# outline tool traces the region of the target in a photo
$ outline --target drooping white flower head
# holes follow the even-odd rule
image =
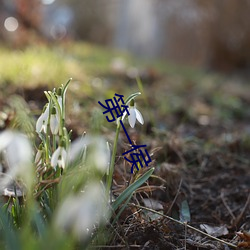
[[[62,87],[58,88],[57,95],[56,95],[58,103],[60,107],[60,108],[62,112],[62,104],[63,106],[62,101],[63,103],[62,96],[62,88],[60,88]]]
[[[43,147],[42,143],[41,143],[38,148],[37,152],[35,156],[35,164],[39,165],[41,162],[43,154]]]
[[[144,120],[142,114],[140,112],[135,106],[134,100],[132,99],[130,103],[129,110],[128,120],[131,127],[134,128],[136,121],[137,120],[142,124],[144,124]],[[123,114],[122,120],[124,119],[127,114],[126,110]]]
[[[60,124],[59,117],[56,107],[53,107],[51,112],[50,121],[50,129],[52,134],[54,135],[58,134]]]
[[[107,201],[104,200],[105,194],[103,188],[100,183],[95,182],[88,185],[81,194],[77,195],[72,195],[65,199],[64,201],[57,211],[54,226],[55,224],[56,229],[62,232],[67,233],[72,233],[77,239],[84,240],[89,237],[94,229],[99,223],[103,223],[107,220],[109,210]]]
[[[62,112],[62,96],[57,96],[57,100],[59,104],[61,110]]]
[[[92,153],[90,156],[94,161],[95,167],[100,171],[105,173],[109,169],[110,159],[110,151],[107,145],[107,143],[103,138],[99,137],[95,137],[94,139],[93,137],[93,143],[92,141],[94,148]]]
[[[42,113],[40,116],[37,121],[36,126],[36,131],[37,133],[41,133],[43,131],[45,133],[47,132],[47,128],[49,117],[49,105],[48,103],[45,107],[45,111],[44,109]]]
[[[33,158],[32,148],[30,142],[26,136],[20,133],[15,132],[8,130],[0,133],[0,153],[2,153],[4,159],[7,164],[7,173],[4,178],[1,182],[1,188],[7,185],[17,177],[21,177],[26,183],[24,184],[30,185],[32,181],[33,176],[32,167],[32,156]]]
[[[87,165],[92,167],[93,166],[100,171],[104,173],[106,172],[109,167],[110,159],[110,150],[107,145],[107,143],[102,137],[98,136],[89,136],[87,135],[82,138],[79,138],[71,144],[70,149],[69,147],[68,160],[69,164],[75,161],[79,156],[83,156],[82,161],[88,160],[88,164]],[[88,155],[84,154],[88,149]]]
[[[51,160],[51,166],[55,169],[57,166],[63,169],[65,168],[67,160],[67,153],[64,147],[63,142],[62,144],[58,146],[58,147],[54,152],[52,155]]]

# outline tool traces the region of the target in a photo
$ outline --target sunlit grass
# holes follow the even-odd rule
[[[0,45],[0,84],[5,83],[15,84],[24,86],[31,85],[37,85],[44,84],[52,86],[59,82],[63,82],[70,77],[77,81],[86,82],[92,77],[105,75],[112,72],[111,64],[115,58],[120,58],[124,61],[126,69],[134,67],[140,69],[146,69],[147,67],[151,67],[155,68],[157,72],[177,75],[181,72],[187,78],[193,79],[201,76],[202,72],[191,67],[180,67],[174,64],[169,63],[152,59],[138,58],[132,56],[124,52],[112,49],[80,42],[71,42],[59,45],[52,45],[48,46],[44,45],[36,45],[30,46],[24,49],[12,49],[6,46]]]
[[[69,75],[75,78],[80,80],[84,80],[85,74],[84,70],[79,61],[66,56],[62,50],[54,47],[36,46],[27,48],[23,50],[12,50],[4,47],[0,47],[0,53],[1,57],[0,64],[0,83],[8,83],[25,86],[30,85],[37,85],[44,84],[55,85],[58,81],[62,82],[69,78]]]

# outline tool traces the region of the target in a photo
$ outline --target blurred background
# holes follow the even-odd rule
[[[146,58],[154,58],[166,59],[178,63],[198,66],[221,71],[241,71],[248,72],[250,61],[250,0],[212,0],[208,1],[200,0],[119,0],[40,0],[0,0],[0,40],[12,47],[19,48],[32,43],[55,42],[73,40],[82,40],[96,44],[112,47],[128,51],[139,57]]]
[[[235,229],[244,229],[244,225],[250,225],[249,207],[250,121],[250,0],[0,0],[0,131],[13,128],[29,134],[47,101],[43,91],[53,90],[66,82],[72,77],[67,93],[65,125],[71,134],[72,141],[79,136],[99,133],[105,136],[111,148],[115,137],[115,124],[108,123],[98,102],[114,97],[114,92],[126,96],[139,91],[143,94],[136,99],[136,104],[144,118],[144,126],[137,124],[135,128],[127,130],[130,137],[137,145],[145,144],[152,157],[156,170],[154,174],[160,176],[153,184],[164,186],[164,193],[155,193],[154,199],[159,200],[168,214],[180,214],[184,201],[188,200],[193,225],[198,225],[202,222],[212,225],[227,225],[230,232],[225,239],[235,242]],[[142,229],[136,220],[137,227],[124,227],[125,231],[120,232],[121,222],[114,235],[122,235],[117,240],[119,247],[123,244],[122,237],[126,237],[133,245],[140,238],[148,241],[139,243],[144,247],[161,239],[178,242],[169,237],[169,233],[178,237],[180,244],[174,248],[183,246],[184,238],[179,227],[172,233],[172,225],[153,224],[150,216],[150,231],[143,230],[143,237],[137,234]],[[118,150],[114,178],[119,187],[126,186],[131,182],[130,168],[122,157],[128,146],[126,135],[121,133],[119,137]],[[134,209],[125,214],[124,221],[131,223],[136,218]],[[206,242],[201,238],[194,238],[188,242]],[[54,243],[55,236],[45,233],[53,239],[44,241]],[[164,230],[157,235],[153,225],[157,225],[158,230]],[[154,245],[153,249],[165,249]],[[21,230],[17,231],[31,233],[27,230]],[[25,224],[33,226],[33,222]],[[194,249],[201,245],[193,245]]]

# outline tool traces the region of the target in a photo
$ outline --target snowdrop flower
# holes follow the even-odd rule
[[[57,92],[57,100],[61,110],[62,112],[62,88],[60,87]]]
[[[55,220],[55,227],[62,232],[67,233],[72,233],[77,239],[81,240],[85,240],[90,237],[96,225],[106,222],[109,213],[108,204],[104,199],[105,195],[103,188],[100,183],[96,182],[89,184],[81,194],[75,195],[71,195],[67,197],[59,208],[56,215]]]
[[[18,176],[22,178],[27,186],[31,185],[33,180],[32,163],[32,155],[33,157],[32,148],[30,142],[26,136],[20,133],[15,132],[7,130],[0,134],[0,152],[2,152],[4,158],[7,164],[8,169],[4,179],[1,182],[1,188],[7,185],[11,182]]]
[[[47,131],[47,127],[49,116],[49,104],[47,104],[44,109],[41,115],[38,119],[36,125],[36,132],[39,133],[43,131],[45,134]]]
[[[38,166],[41,162],[42,157],[43,153],[43,147],[42,143],[40,144],[35,157],[35,164],[38,164]]]
[[[59,116],[57,111],[55,107],[53,107],[51,112],[50,121],[50,129],[52,134],[54,135],[58,134],[60,124],[59,120]]]
[[[141,113],[140,112],[135,106],[134,100],[132,99],[130,103],[129,110],[128,120],[131,127],[134,128],[136,121],[137,120],[142,124],[144,124],[144,120]],[[127,113],[127,111],[125,111],[123,115],[122,120],[124,119]]]
[[[79,138],[72,143],[69,149],[68,154],[68,160],[69,164],[73,163],[79,157],[81,157],[82,161],[87,161],[87,166],[93,166],[100,171],[104,173],[108,170],[110,162],[111,155],[109,147],[107,146],[107,142],[101,137],[95,136],[97,137],[85,135],[87,136],[85,136],[81,138]],[[86,150],[88,150],[88,154],[86,156]]]
[[[66,164],[67,158],[67,153],[64,147],[63,143],[62,142],[54,152],[52,155],[51,160],[51,165],[55,170],[56,166],[58,166],[63,169],[64,169]]]
[[[110,156],[111,154],[106,142],[103,138],[99,137],[94,137],[96,138],[91,138],[93,139],[92,144],[93,142],[93,150],[90,155],[90,161],[92,160],[96,168],[102,172],[107,172],[109,168],[110,160],[111,157]]]

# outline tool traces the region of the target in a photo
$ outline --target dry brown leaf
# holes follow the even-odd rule
[[[163,210],[163,206],[162,203],[156,200],[149,198],[144,198],[143,201],[144,205],[149,208],[155,210]]]
[[[242,239],[240,240],[244,240],[242,242],[238,243],[238,247],[243,248],[249,248],[250,250],[250,232],[242,231],[244,232],[237,232],[237,235]]]
[[[200,227],[201,229],[210,235],[217,237],[224,235],[227,235],[228,234],[228,230],[226,226],[225,225],[219,226],[212,226],[205,224],[201,224]]]

